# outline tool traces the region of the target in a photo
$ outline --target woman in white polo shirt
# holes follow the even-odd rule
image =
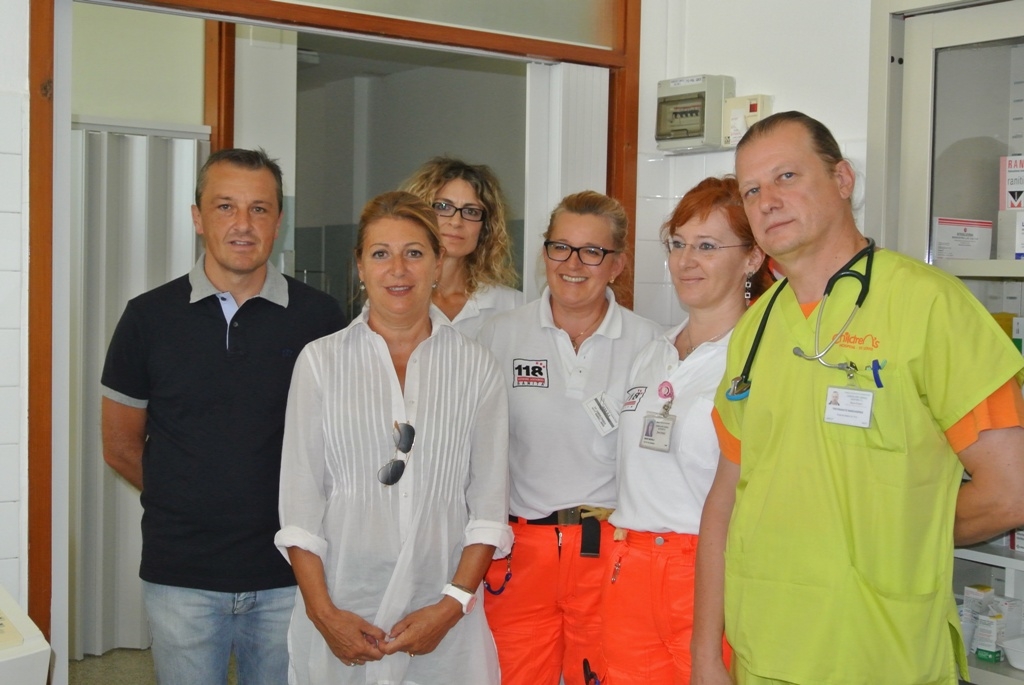
[[[619,202],[599,193],[587,191],[565,197],[552,213],[543,246],[547,286],[539,300],[493,318],[481,331],[480,341],[494,353],[509,390],[510,521],[516,538],[510,558],[493,563],[488,573],[485,606],[498,649],[503,685],[556,685],[563,675],[566,685],[583,685],[583,658],[598,668],[600,632],[600,592],[613,532],[605,519],[615,504],[616,423],[632,359],[661,331],[657,325],[616,304],[611,285],[625,267],[627,217]]]
[[[719,447],[711,416],[714,395],[724,373],[729,335],[752,297],[760,295],[772,281],[763,252],[754,242],[734,178],[706,178],[684,196],[661,231],[668,253],[669,272],[679,300],[688,313],[683,323],[649,344],[634,361],[619,425],[618,507],[611,517],[617,542],[604,583],[603,616],[603,653],[606,669],[601,680],[612,685],[671,685],[690,682],[690,639],[692,633],[694,562],[701,512],[719,460]]]

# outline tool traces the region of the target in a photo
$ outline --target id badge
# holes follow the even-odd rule
[[[869,390],[854,389],[849,387],[829,386],[827,391],[824,414],[824,422],[863,428],[870,427],[873,398],[873,392]]]
[[[645,416],[642,424],[643,428],[640,443],[640,447],[662,452],[668,452],[670,447],[672,431],[676,417],[672,414],[667,415],[649,412]]]
[[[590,418],[601,436],[606,436],[617,428],[619,419],[618,412],[613,408],[604,392],[600,392],[583,403],[584,408]]]

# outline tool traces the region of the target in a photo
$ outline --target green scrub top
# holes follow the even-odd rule
[[[868,299],[825,359],[832,364],[851,360],[859,369],[849,381],[846,373],[794,355],[793,348],[814,351],[817,310],[805,317],[789,286],[781,293],[773,309],[750,374],[752,385],[748,399],[731,402],[724,397],[732,378],[740,374],[771,293],[761,298],[741,320],[731,339],[726,374],[715,401],[725,429],[741,441],[740,477],[726,546],[726,633],[742,666],[760,677],[817,685],[872,682],[913,683],[956,683],[957,665],[966,677],[966,661],[951,587],[954,511],[963,468],[943,433],[1009,379],[1020,374],[1024,362],[1004,332],[958,279],[910,258],[885,250],[876,252]],[[870,425],[866,429],[824,421],[833,386],[871,391]],[[838,282],[826,304],[818,349],[823,349],[848,318],[860,289],[857,280],[847,276]],[[854,267],[863,272],[865,259]]]

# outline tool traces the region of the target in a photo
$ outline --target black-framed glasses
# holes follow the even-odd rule
[[[619,251],[595,246],[589,246],[575,247],[562,242],[546,240],[544,244],[546,256],[553,261],[564,262],[569,260],[573,253],[577,254],[581,263],[588,266],[599,266],[608,254],[613,254]]]
[[[415,429],[411,424],[394,421],[393,436],[396,449],[395,456],[378,470],[377,476],[379,481],[387,487],[398,482],[404,474],[407,461],[415,439]]]
[[[687,243],[675,238],[670,238],[662,242],[669,254],[676,252],[681,252],[689,248],[701,255],[707,256],[714,255],[718,250],[730,248],[745,247],[749,248],[751,244],[747,243],[727,245],[719,245],[709,241],[703,241],[696,243]]]
[[[439,200],[432,203],[432,208],[438,216],[445,217],[453,217],[457,211],[460,213],[463,219],[473,222],[482,222],[486,211],[482,208],[474,206],[469,206],[457,207],[453,203]]]

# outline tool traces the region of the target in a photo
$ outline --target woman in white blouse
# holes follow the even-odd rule
[[[518,279],[512,260],[512,242],[506,225],[508,208],[498,180],[490,168],[484,165],[474,165],[449,157],[436,157],[420,167],[412,177],[405,182],[403,189],[415,194],[432,206],[437,216],[443,245],[445,250],[441,274],[433,294],[433,302],[462,334],[476,338],[483,324],[496,313],[515,308],[524,302],[523,294],[515,287]]]
[[[679,301],[688,312],[682,323],[648,345],[634,360],[619,422],[618,507],[609,520],[616,528],[616,548],[611,556],[602,602],[603,650],[607,670],[601,680],[612,685],[670,685],[690,682],[694,563],[701,512],[719,460],[719,448],[712,422],[713,397],[724,373],[729,335],[750,301],[772,283],[765,256],[755,242],[733,177],[705,179],[684,196],[661,231],[668,253],[668,267]]]
[[[507,398],[492,357],[482,346],[459,334],[430,302],[444,255],[433,210],[410,193],[391,192],[369,201],[361,215],[356,252],[358,270],[369,305],[346,329],[308,344],[298,358],[288,399],[280,487],[280,528],[275,541],[292,563],[300,589],[289,632],[291,684],[409,683],[439,685],[460,682],[488,685],[500,682],[495,649],[482,610],[473,611],[480,582],[493,556],[507,555],[512,541],[507,519]]]

